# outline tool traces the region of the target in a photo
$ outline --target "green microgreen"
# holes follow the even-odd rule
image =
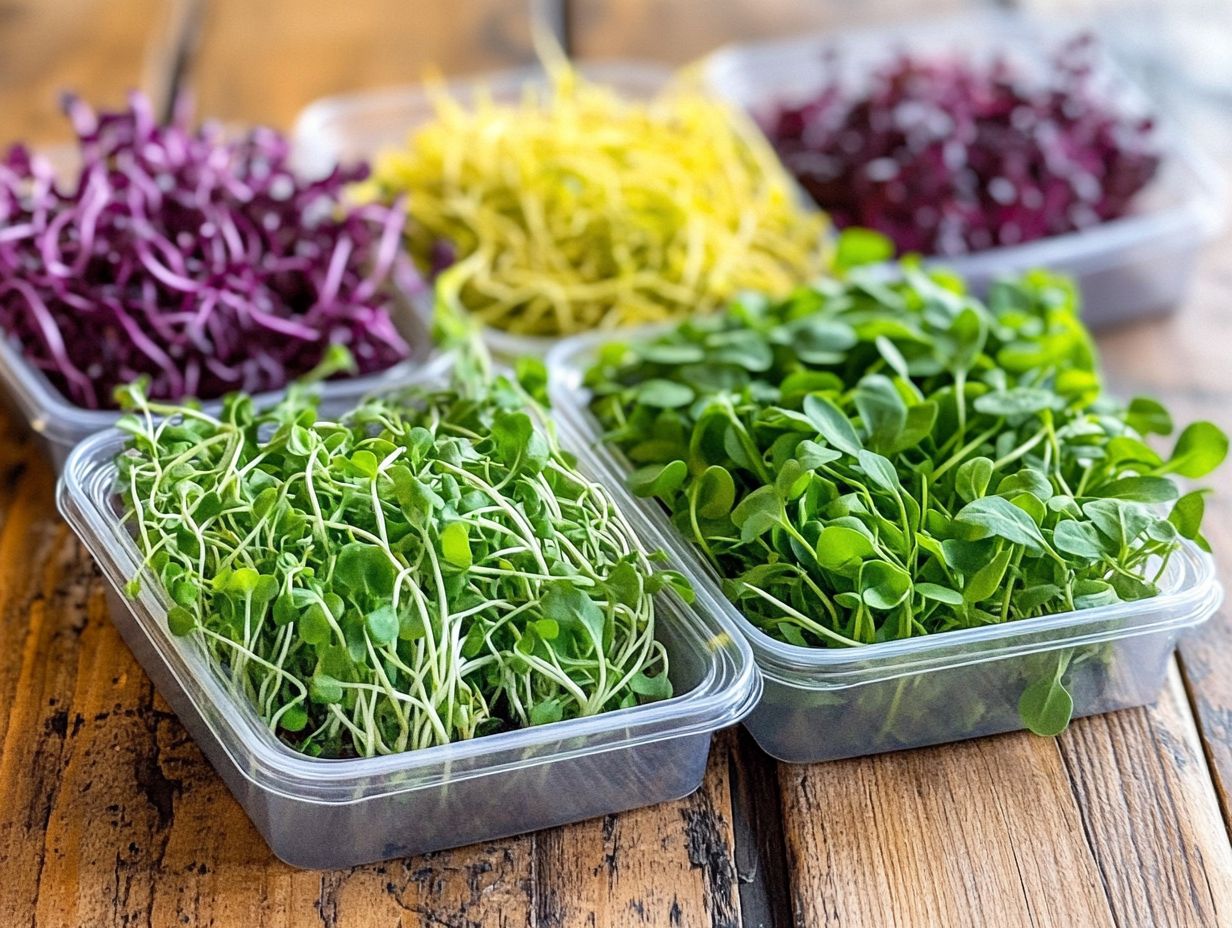
[[[655,637],[655,591],[667,586],[689,595],[679,575],[655,569],[607,491],[580,472],[573,457],[559,446],[545,414],[527,392],[543,393],[543,366],[528,362],[518,368],[528,386],[466,366],[451,385],[370,399],[337,420],[320,417],[315,400],[303,390],[262,411],[243,395],[229,397],[217,417],[191,407],[152,403],[137,385],[125,391],[127,447],[118,457],[119,485],[127,520],[144,556],[143,572],[153,573],[171,603],[166,619],[173,634],[194,637],[237,694],[250,701],[271,731],[301,753],[327,757],[367,756],[426,747],[504,730],[590,715],[671,695],[665,648]]]
[[[719,315],[693,319],[647,341],[605,344],[585,378],[606,440],[638,467],[629,483],[636,493],[656,496],[723,577],[725,593],[759,629],[785,642],[816,647],[851,647],[977,627],[1154,596],[1169,558],[1185,538],[1207,547],[1201,533],[1202,493],[1182,494],[1173,476],[1201,477],[1223,462],[1228,438],[1210,422],[1187,426],[1167,456],[1153,449],[1144,436],[1172,432],[1172,419],[1158,402],[1142,398],[1124,407],[1105,396],[1091,340],[1078,319],[1071,284],[1041,271],[994,285],[986,302],[977,301],[954,276],[906,265],[901,280],[887,283],[857,269],[845,280],[820,282],[779,301],[747,296]],[[1037,730],[1052,730],[1068,711],[1059,669],[1022,698]]]

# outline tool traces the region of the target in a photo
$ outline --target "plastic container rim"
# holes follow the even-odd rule
[[[1058,613],[996,625],[938,633],[900,641],[888,641],[845,650],[802,647],[775,640],[742,616],[742,630],[751,640],[755,654],[775,661],[772,666],[761,665],[764,674],[780,683],[811,689],[836,689],[893,679],[901,676],[994,661],[1044,651],[1127,639],[1171,628],[1182,629],[1202,624],[1212,616],[1224,598],[1212,558],[1187,539],[1176,551],[1164,576],[1170,585],[1150,599]],[[875,668],[849,666],[863,662],[886,665],[888,672],[867,678],[859,675]],[[962,646],[1003,641],[1003,648],[961,653]],[[1162,609],[1175,614],[1153,621],[1135,622],[1143,613]],[[1119,618],[1127,624],[1120,627],[1084,631]],[[1062,630],[1075,630],[1075,634],[1055,638],[1037,637]],[[806,681],[801,678],[809,673],[825,675],[826,680]],[[917,657],[917,662],[899,659]]]
[[[323,165],[322,157],[337,162],[338,154],[332,147],[322,151],[316,141],[323,129],[339,117],[401,105],[409,101],[428,101],[433,82],[419,82],[329,95],[312,100],[296,116],[290,133],[296,158],[304,159],[308,148],[318,159],[304,168],[315,171]],[[647,88],[665,86],[678,71],[656,61],[618,57],[576,63],[577,71],[598,83],[643,84]],[[449,96],[464,96],[480,90],[516,90],[528,84],[542,85],[548,73],[539,63],[508,68],[477,71],[443,80],[440,85]],[[408,126],[404,131],[413,131],[417,126]]]

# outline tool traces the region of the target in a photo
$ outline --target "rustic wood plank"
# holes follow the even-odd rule
[[[22,578],[6,576],[0,608],[12,640],[24,640],[20,668],[5,681],[7,735],[0,761],[0,786],[16,814],[0,820],[0,924],[20,924],[35,916],[41,924],[206,924],[248,926],[298,925],[319,920],[326,926],[435,923],[500,928],[532,924],[569,925],[598,912],[596,924],[613,926],[660,923],[738,925],[727,789],[728,749],[715,750],[704,790],[678,802],[485,845],[320,874],[297,872],[277,861],[151,685],[107,619],[103,586],[78,543],[45,510],[50,483],[42,467],[22,481],[14,498],[28,502],[8,514],[0,541],[1,563],[16,563],[22,545],[47,568]]]
[[[1226,361],[1227,346],[1232,343],[1232,320],[1226,309],[1232,297],[1232,275],[1227,260],[1232,251],[1232,234],[1226,234],[1205,249],[1191,293],[1175,314],[1104,334],[1100,340],[1104,366],[1114,389],[1120,396],[1157,395],[1181,422],[1205,417],[1232,432],[1232,367]],[[1044,15],[1063,15],[1094,24],[1102,37],[1116,48],[1132,71],[1165,103],[1175,104],[1166,111],[1209,153],[1226,151],[1230,136],[1223,109],[1202,98],[1194,84],[1210,51],[1199,47],[1195,56],[1184,55],[1185,41],[1194,37],[1182,27],[1196,14],[1163,7],[1146,11],[1147,16],[1127,20],[1113,0],[1085,0],[1062,4],[1055,0],[1024,0],[1021,6]],[[1232,631],[1226,606],[1208,624],[1181,642],[1179,660],[1184,688],[1192,706],[1226,824],[1232,827],[1232,675],[1228,671],[1232,653]],[[1216,550],[1223,587],[1232,588],[1228,557],[1232,549],[1232,466],[1228,465],[1200,483],[1215,490],[1207,500],[1206,532]],[[1232,165],[1225,157],[1220,165],[1225,176]]]
[[[1232,367],[1226,361],[1227,346],[1232,344],[1232,317],[1225,311],[1232,297],[1232,274],[1227,259],[1232,253],[1232,234],[1226,234],[1205,249],[1191,293],[1175,314],[1100,335],[1104,366],[1115,392],[1124,397],[1145,393],[1161,398],[1180,422],[1204,417],[1232,432]],[[1212,52],[1204,46],[1187,56],[1185,43],[1194,41],[1193,23],[1203,14],[1160,6],[1128,19],[1114,0],[1020,0],[1016,5],[1043,16],[1063,16],[1077,24],[1090,23],[1122,58],[1122,62],[1167,108],[1167,113],[1190,133],[1192,141],[1211,153],[1226,151],[1230,137],[1224,109],[1200,94],[1211,90],[1200,78]],[[1232,673],[1228,673],[1232,652],[1232,630],[1226,605],[1208,624],[1181,642],[1179,657],[1182,679],[1209,765],[1226,827],[1232,828]],[[1232,589],[1228,557],[1232,549],[1232,466],[1228,465],[1201,483],[1215,490],[1207,500],[1206,533],[1215,548],[1224,589]],[[1224,158],[1220,166],[1225,177],[1232,164]],[[1202,24],[1219,28],[1213,20]]]
[[[0,882],[0,922],[31,921],[43,862],[42,833],[56,799],[67,731],[73,665],[82,623],[79,609],[68,608],[69,595],[55,595],[61,575],[73,582],[74,569],[88,569],[76,553],[66,559],[55,552],[64,543],[64,529],[47,517],[45,501],[51,485],[46,469],[29,467],[30,443],[19,443],[24,458],[6,473],[0,546],[0,628],[10,645],[0,666],[0,697],[5,707],[0,724],[0,781],[6,801],[5,815],[0,816],[0,856],[4,877]]]
[[[1218,924],[1227,918],[1228,846],[1198,738],[1182,692],[1175,680],[1158,707],[1077,723],[1059,744],[1023,735],[812,768],[779,768],[796,922],[800,924],[983,924],[990,911],[1004,924]],[[585,56],[643,56],[673,61],[692,59],[722,42],[910,14],[915,4],[874,4],[851,10],[844,4],[670,4],[577,0],[571,22],[574,53]],[[1103,347],[1115,382],[1133,381],[1144,392],[1159,392],[1185,415],[1204,415],[1227,424],[1232,370],[1222,358],[1232,326],[1226,313],[1215,314],[1232,296],[1232,276],[1211,261],[1187,315],[1112,334]],[[1190,686],[1225,805],[1232,766],[1232,676],[1226,673],[1232,638],[1227,622],[1214,622],[1182,651]],[[1225,534],[1222,503],[1211,511],[1216,544]],[[1184,404],[1184,394],[1200,394],[1205,402]],[[1115,793],[1116,812],[1098,797]],[[1232,251],[1227,241],[1215,254]]]
[[[758,749],[750,734],[741,727],[727,756],[728,771],[731,782],[733,831],[735,847],[735,861],[742,917],[746,928],[767,928],[791,923],[789,871],[787,865],[782,816],[779,797],[778,763]]]
[[[797,922],[804,924],[979,924],[990,909],[1008,923],[1217,924],[1226,919],[1227,847],[1197,734],[1181,691],[1174,685],[1157,708],[1078,723],[1057,749],[1026,735],[908,755],[825,766],[810,772],[781,767],[785,827],[794,871]],[[1232,323],[1222,309],[1232,295],[1232,277],[1213,256],[1183,315],[1112,334],[1104,343],[1107,366],[1121,392],[1158,392],[1185,417],[1201,415],[1229,425],[1232,373],[1224,358]],[[738,4],[665,5],[578,0],[572,21],[574,50],[583,55],[644,55],[678,62],[731,39],[782,33],[904,12],[904,4],[874,5],[865,12],[792,5],[790,10]],[[1226,673],[1232,630],[1218,619],[1183,647],[1182,659],[1225,809],[1232,766],[1232,676]],[[950,861],[955,843],[973,849],[972,873],[955,872],[941,888],[930,887],[938,861]],[[1009,792],[989,792],[988,782],[953,779],[969,755],[972,766],[1011,774]],[[940,783],[898,801],[914,775],[943,765]],[[1212,502],[1211,533],[1216,544],[1228,536],[1227,507],[1217,498]],[[1013,777],[1015,757],[1035,773],[1025,791]],[[1097,785],[1116,794],[1119,815],[1099,803]],[[873,838],[860,833],[872,804],[878,803]],[[887,833],[879,822],[896,819],[913,823]],[[919,879],[884,876],[905,866]],[[936,795],[953,795],[954,809],[936,803]],[[1232,483],[1222,475],[1214,482],[1225,496]],[[1117,784],[1132,756],[1135,771]],[[1121,874],[1120,883],[1104,884],[1108,872]],[[994,812],[1009,802],[1000,827]],[[1227,240],[1212,256],[1232,252]],[[897,799],[886,809],[887,790]],[[1037,777],[1041,759],[1048,776]],[[1168,803],[1164,813],[1150,803]],[[935,844],[926,836],[940,829]]]
[[[1079,720],[1057,741],[1019,734],[832,764],[780,769],[797,923],[813,925],[984,925],[987,912],[996,911],[999,925],[1018,926],[1065,924],[1134,926],[1226,924],[1232,890],[1232,856],[1198,739],[1178,675],[1174,672],[1157,706]]]
[[[10,640],[24,641],[19,671],[4,682],[6,736],[0,762],[0,786],[13,813],[0,820],[0,923],[165,925],[204,924],[247,926],[301,925],[310,920],[333,926],[371,923],[417,925],[425,917],[458,919],[457,924],[502,927],[530,924],[532,837],[325,874],[297,872],[277,861],[151,685],[107,619],[103,587],[83,551],[45,509],[49,488],[42,469],[19,487],[28,504],[8,514],[0,544],[4,564],[18,561],[16,546],[25,545],[47,568],[4,586],[3,617]]]
[[[288,127],[299,110],[318,97],[349,91],[417,83],[433,68],[452,74],[515,66],[532,61],[528,10],[529,4],[515,0],[473,0],[464,4],[431,0],[410,4],[396,0],[367,0],[361,3],[336,3],[329,0],[270,0],[257,4],[242,0],[208,0],[190,82],[202,113],[214,117]]]
[[[0,924],[150,924],[154,879],[132,877],[158,851],[161,827],[183,782],[164,775],[159,761],[196,753],[166,709],[154,701],[150,685],[105,618],[103,594],[88,558],[53,511],[51,468],[19,424],[6,411],[0,421],[0,622],[10,647],[0,662],[0,689],[6,709],[0,716],[0,789],[7,800],[0,824]],[[64,139],[68,128],[58,111],[58,92],[73,88],[100,105],[119,105],[127,88],[143,86],[160,108],[168,94],[167,72],[188,5],[177,0],[114,0],[107,2],[8,3],[0,8],[0,134],[43,144]]]
[[[868,2],[864,0],[830,0],[824,3],[793,0],[760,0],[755,4],[740,0],[674,0],[668,4],[656,0],[572,0],[569,18],[570,48],[577,57],[618,57],[641,58],[678,63],[696,58],[725,43],[775,37],[847,26],[867,25],[918,15],[937,15],[981,5],[977,0],[895,0],[891,2]]]
[[[0,624],[9,647],[0,663],[0,792],[6,799],[0,822],[0,924],[59,924],[147,923],[151,881],[130,881],[129,868],[152,845],[169,796],[156,768],[139,749],[169,716],[153,709],[150,686],[105,619],[103,601],[87,556],[55,514],[52,499],[53,473],[23,429],[6,411],[0,422]],[[119,105],[127,88],[143,87],[161,107],[168,92],[161,70],[173,50],[184,3],[153,0],[51,0],[0,4],[0,136],[7,142],[20,137],[40,146],[65,139],[69,132],[58,108],[59,92],[72,88],[100,105]]]
[[[0,663],[0,691],[9,710],[0,715],[0,784],[7,812],[0,820],[0,924],[244,925],[365,924],[374,916],[386,924],[418,924],[427,909],[476,925],[504,926],[529,924],[530,837],[483,848],[323,876],[296,872],[274,860],[247,819],[161,700],[106,619],[102,587],[85,554],[54,514],[50,469],[8,414],[0,420],[0,620],[12,647]],[[117,104],[124,89],[140,83],[143,56],[148,59],[145,83],[160,104],[166,86],[158,80],[175,64],[176,44],[166,31],[190,22],[186,5],[122,0],[107,5],[54,3],[8,5],[0,10],[0,130],[41,140],[61,137],[55,97],[59,87],[77,86],[101,103]],[[160,22],[167,6],[174,7],[167,23]]]
[[[1179,661],[1183,674],[1182,682],[1192,707],[1221,808],[1225,825],[1232,831],[1232,673],[1228,672],[1232,648],[1232,624],[1228,620],[1227,604],[1201,630],[1182,641],[1179,651]],[[1208,498],[1207,517],[1210,521],[1207,534],[1220,560],[1219,576],[1225,590],[1232,590],[1232,572],[1227,564],[1232,552],[1232,482],[1226,473],[1218,481],[1215,496]],[[1219,404],[1225,413],[1232,401],[1230,396]]]
[[[1081,814],[1084,830],[1099,868],[1105,891],[1117,925],[1155,926],[1222,925],[1232,920],[1232,855],[1194,721],[1175,665],[1164,693],[1153,708],[1114,713],[1081,721],[1058,742]]]
[[[168,90],[164,77],[176,30],[186,13],[188,0],[6,0],[0,3],[0,146],[21,137],[40,145],[64,141],[72,137],[58,107],[61,92],[72,89],[97,104],[120,105],[127,89],[144,88],[161,104]]]
[[[1225,824],[1232,773],[1232,678],[1228,673],[1232,632],[1223,614],[1180,645],[1185,679],[1174,673],[1157,706],[1076,722],[1052,749],[1048,742],[1022,735],[819,768],[784,778],[784,812],[796,883],[797,916],[807,923],[912,924],[929,918],[947,924],[980,923],[980,906],[995,898],[1005,924],[1050,924],[1053,920],[1036,906],[1059,899],[1086,914],[1092,924],[1143,925],[1214,925],[1228,922],[1232,864]],[[1204,416],[1231,428],[1232,374],[1225,357],[1232,325],[1224,309],[1232,295],[1232,278],[1221,259],[1232,251],[1232,238],[1209,250],[1191,297],[1177,314],[1108,333],[1100,339],[1106,369],[1117,394],[1158,394],[1182,421]],[[1019,805],[1010,806],[1001,835],[988,812],[993,776],[967,783],[951,767],[977,764],[977,758],[997,770],[1031,769],[1033,777],[1010,781]],[[1227,468],[1204,482],[1217,488],[1207,520],[1217,550],[1232,551],[1232,475]],[[917,773],[915,757],[940,780],[928,785],[927,797],[956,783],[953,814],[920,819],[922,798],[898,793]],[[947,860],[945,848],[978,848],[970,878],[939,882],[932,861]],[[856,822],[849,777],[863,786],[868,803],[878,802],[873,836],[844,831]],[[989,864],[1009,848],[1024,881],[1018,896],[1003,864]],[[869,879],[835,876],[853,856]],[[915,823],[897,832],[881,824],[888,819]],[[1099,893],[1089,893],[1094,872]],[[898,876],[906,859],[909,876]]]
[[[645,925],[706,925],[735,928],[741,924],[735,878],[728,775],[729,755],[738,749],[734,731],[725,732],[716,737],[703,787],[685,799],[538,834],[539,856],[538,926],[546,928],[586,925],[598,928]]]
[[[1080,814],[1055,742],[1026,735],[1013,735],[821,765],[780,767],[784,821],[790,862],[796,924],[807,925],[913,926],[917,925],[982,926],[994,911],[998,925],[1114,925],[1082,828]]]
[[[809,924],[981,924],[990,911],[1006,924],[1217,924],[1228,919],[1229,854],[1188,710],[1174,680],[1159,707],[1080,722],[1058,745],[1025,735],[777,773],[747,756],[739,738],[720,738],[702,793],[657,810],[645,810],[518,839],[331,874],[297,873],[274,860],[105,620],[101,583],[49,508],[51,482],[41,457],[0,417],[0,623],[13,645],[0,663],[0,924],[738,924],[737,895],[764,898],[765,856],[752,856],[747,834],[771,855],[778,811],[765,797],[781,789],[798,921]],[[369,46],[360,30],[337,38],[356,61],[332,64],[327,41],[344,14],[325,7],[273,3],[284,15],[334,24],[286,26],[290,51],[270,50],[280,23],[258,10],[238,32],[206,21],[196,75],[226,71],[215,85],[198,82],[203,112],[285,123],[311,97],[364,84],[417,80],[430,41],[449,71],[515,63],[530,52],[516,41],[505,45],[506,8],[484,3],[496,12],[449,11],[457,30],[423,23],[402,26],[403,46],[393,39]],[[1232,278],[1211,260],[1193,302],[1199,313],[1117,334],[1104,343],[1110,369],[1124,386],[1160,387],[1182,413],[1227,421],[1229,367],[1221,356],[1230,324],[1214,307],[1227,305]],[[1232,770],[1232,685],[1226,672],[1230,635],[1225,621],[1184,647],[1182,664],[1224,803]],[[739,33],[771,32],[693,6],[677,27],[587,26],[581,2],[576,32],[587,54],[636,53],[681,60]],[[54,122],[51,116],[12,115],[0,77],[0,129]],[[1220,501],[1211,538],[1229,551],[1228,507]],[[280,86],[260,87],[257,76],[275,74]],[[778,912],[771,903],[745,902],[758,911]]]

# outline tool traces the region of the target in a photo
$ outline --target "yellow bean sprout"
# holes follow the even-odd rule
[[[435,120],[413,132],[406,149],[380,155],[365,194],[390,202],[404,196],[410,215],[406,245],[421,268],[429,271],[445,249],[462,264],[455,269],[460,303],[483,324],[521,335],[552,336],[666,321],[717,309],[742,289],[779,295],[826,270],[825,219],[800,207],[796,190],[757,128],[730,108],[681,80],[647,101],[627,99],[607,87],[585,80],[561,58],[549,59],[547,84],[525,87],[519,102],[498,102],[483,93],[468,107],[434,87]]]

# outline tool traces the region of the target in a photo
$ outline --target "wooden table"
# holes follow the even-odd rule
[[[489,844],[336,872],[297,872],[274,859],[106,620],[102,579],[52,507],[53,472],[15,421],[0,419],[0,656],[0,925],[253,926],[278,925],[558,925],[1113,926],[1232,925],[1232,854],[1227,825],[1232,762],[1232,631],[1221,616],[1184,644],[1157,706],[1079,721],[1055,741],[1020,734],[820,766],[777,766],[735,730],[718,736],[702,790],[678,802]],[[55,114],[55,89],[74,85],[95,101],[116,103],[124,87],[141,83],[164,102],[173,85],[189,84],[207,115],[288,125],[299,107],[323,93],[416,80],[431,60],[452,73],[527,62],[531,57],[527,3],[497,0],[322,2],[219,0],[0,0],[0,137],[55,141],[64,131]],[[1229,421],[1232,401],[1232,237],[1209,249],[1190,299],[1175,317],[1135,325],[1101,338],[1107,368],[1121,392],[1156,391],[1183,416]],[[578,0],[555,11],[577,55],[639,54],[680,61],[726,39],[891,15],[919,3],[830,3]],[[1232,468],[1225,468],[1210,513],[1210,537],[1232,565]]]

